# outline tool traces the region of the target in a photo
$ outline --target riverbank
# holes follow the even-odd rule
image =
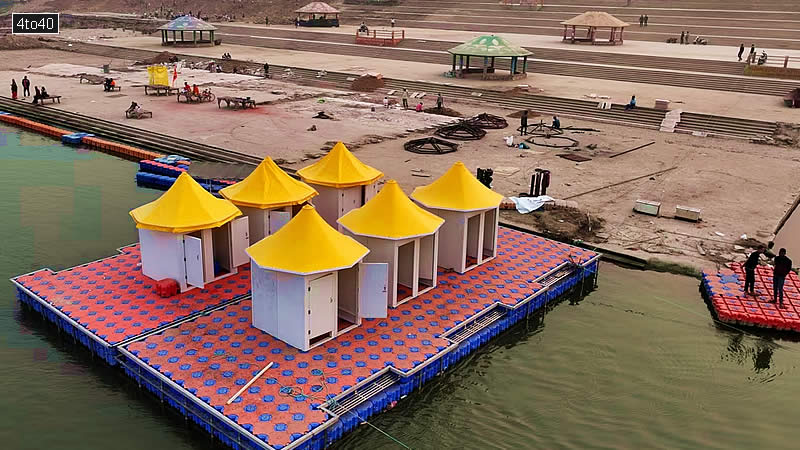
[[[430,132],[410,131],[434,126],[452,119],[382,107],[382,92],[356,93],[329,87],[309,87],[292,83],[292,79],[264,80],[245,75],[219,74],[183,69],[179,80],[210,87],[219,95],[247,94],[262,103],[256,110],[245,112],[222,111],[210,105],[181,105],[171,97],[147,97],[139,86],[147,82],[144,67],[131,67],[132,60],[111,59],[112,75],[124,86],[120,93],[104,93],[100,86],[79,83],[77,72],[93,71],[100,75],[100,65],[109,63],[108,58],[37,49],[5,53],[19,55],[0,62],[0,76],[19,79],[26,73],[35,85],[45,84],[52,93],[67,93],[63,103],[55,107],[258,156],[273,156],[292,168],[300,168],[321,155],[335,140],[344,140],[360,159],[398,180],[407,192],[428,182],[458,159],[472,169],[489,166],[495,170],[493,189],[509,197],[527,191],[531,175],[536,167],[552,170],[552,179],[548,194],[558,198],[573,198],[581,211],[604,221],[604,227],[584,241],[645,260],[654,259],[698,269],[742,258],[746,249],[736,244],[742,233],[763,241],[770,239],[771,232],[800,189],[800,181],[794,175],[800,167],[800,149],[752,144],[738,140],[696,137],[580,120],[562,119],[562,126],[597,129],[567,134],[579,142],[575,148],[555,150],[533,145],[524,150],[507,148],[503,137],[512,134],[518,119],[509,116],[518,111],[491,107],[469,99],[445,98],[446,105],[466,116],[487,112],[508,118],[510,128],[489,131],[483,140],[461,143],[458,152],[445,155],[419,155],[403,151],[403,143],[408,139],[430,136]],[[640,199],[662,202],[662,214],[670,216],[676,205],[702,208],[702,221],[694,224],[667,217],[643,216],[632,212],[634,202]],[[127,121],[121,113],[134,100],[155,113],[156,120]],[[535,226],[531,217],[504,211],[504,221],[544,233],[557,231]],[[310,119],[320,109],[331,113],[338,121]],[[610,156],[650,141],[653,145],[616,158]],[[566,152],[589,160],[576,163],[557,156]],[[551,122],[551,117],[532,117],[528,123]],[[763,198],[775,199],[769,210],[764,207]],[[313,124],[317,131],[307,131]]]

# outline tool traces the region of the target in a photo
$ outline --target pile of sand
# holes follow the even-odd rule
[[[424,108],[423,112],[431,114],[435,114],[440,115],[451,117],[463,117],[463,115],[459,112],[450,108],[444,107],[440,109],[436,107]]]
[[[152,58],[141,61],[136,62],[137,65],[151,65],[158,64],[171,63],[179,61],[179,58],[175,55],[167,51],[163,51],[157,55]]]
[[[386,85],[385,84],[381,74],[368,73],[361,76],[352,82],[350,89],[357,91],[371,92],[377,89],[382,88]]]
[[[26,36],[12,35],[9,34],[0,38],[0,50],[16,50],[40,48],[47,47],[44,43],[35,38]]]

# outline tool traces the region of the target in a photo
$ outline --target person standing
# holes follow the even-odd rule
[[[268,16],[265,16],[265,26],[267,26],[268,28],[269,24],[269,20]]]
[[[553,119],[552,128],[557,130],[561,130],[561,126],[560,121],[557,116],[553,116]]]
[[[437,104],[437,108],[440,112],[443,108],[443,98],[440,92],[437,97],[436,104]]]
[[[528,118],[528,110],[524,110],[520,118],[520,135],[523,136],[527,134]]]
[[[680,43],[682,46],[685,42],[685,32],[683,31],[682,30],[680,39]]]
[[[641,28],[644,24],[644,15],[640,15],[639,20],[639,25]]]
[[[648,21],[649,19],[648,15],[644,15],[644,26],[647,27],[648,25]]]
[[[792,267],[792,261],[786,255],[786,248],[781,248],[778,255],[774,259],[773,282],[773,298],[772,303],[779,302],[780,308],[784,308],[783,302],[784,286],[785,280]]]
[[[687,31],[685,33],[685,44],[690,44],[690,34],[687,29]]]
[[[294,21],[295,27],[296,28],[298,28],[299,27],[299,23],[300,21],[299,17],[296,17]]]
[[[756,49],[754,44],[751,44],[751,46],[747,61],[749,63],[754,63],[755,61]]]
[[[266,61],[263,66],[264,72],[264,74],[265,78],[269,78],[269,65]]]
[[[765,252],[765,247],[762,245],[750,254],[743,266],[745,273],[745,283],[744,287],[745,295],[751,294],[749,295],[755,296],[754,288],[755,280],[755,271],[759,263],[760,257]]]
[[[30,96],[30,82],[26,75],[24,76],[21,82],[23,90],[23,97],[25,97],[26,98]]]
[[[408,109],[408,102],[409,96],[408,92],[406,88],[403,88],[402,99],[403,108],[406,109]]]
[[[742,60],[742,56],[744,52],[745,48],[743,43],[741,43],[740,46],[738,53],[738,61],[740,61]]]
[[[11,86],[11,95],[13,100],[16,100],[18,97],[18,87],[16,83],[15,79],[12,79]]]
[[[393,18],[391,18],[391,28],[394,28],[396,23],[395,19]]]

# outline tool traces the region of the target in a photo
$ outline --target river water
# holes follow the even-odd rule
[[[541,319],[517,326],[387,412],[348,435],[335,446],[340,449],[413,448],[417,449],[492,448],[659,448],[672,449],[725,448],[798,448],[796,421],[800,419],[799,343],[760,337],[715,325],[699,294],[697,280],[681,276],[631,270],[603,264],[598,288],[577,304],[561,303]],[[20,310],[10,283],[0,281],[0,387],[0,441],[6,449],[202,449],[214,447],[204,433],[188,426],[137,389],[124,375],[107,368],[35,315]],[[46,266],[56,270],[107,256],[120,246],[136,241],[136,231],[127,211],[157,197],[159,192],[135,187],[136,164],[96,152],[67,148],[48,138],[0,126],[0,280]]]

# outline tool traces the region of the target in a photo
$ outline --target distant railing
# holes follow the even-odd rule
[[[357,31],[356,37],[363,37],[375,39],[400,40],[404,39],[404,30],[388,30],[382,29],[380,30],[374,30],[363,32]]]

